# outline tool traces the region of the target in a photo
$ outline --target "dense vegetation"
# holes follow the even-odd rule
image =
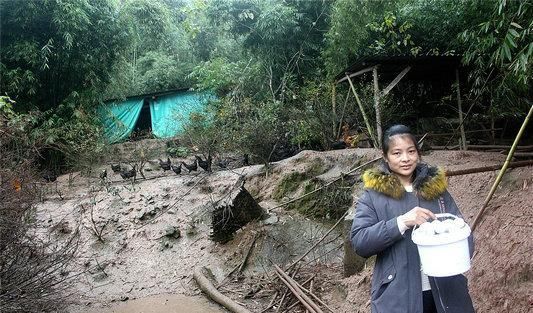
[[[350,125],[361,119],[355,105],[348,105],[345,114],[331,111],[332,96],[341,104],[346,94],[346,86],[339,86],[333,95],[333,77],[359,57],[373,55],[463,55],[464,62],[469,65],[470,80],[465,99],[467,105],[474,104],[482,114],[472,115],[479,122],[521,115],[529,108],[525,100],[530,95],[531,57],[533,53],[531,2],[525,1],[446,1],[436,0],[368,1],[364,0],[310,1],[301,0],[269,1],[245,0],[188,1],[182,0],[107,0],[87,1],[31,0],[27,1],[1,0],[1,91],[13,101],[16,114],[33,114],[35,137],[45,141],[49,150],[59,151],[63,164],[84,154],[98,152],[101,128],[94,116],[94,109],[106,99],[179,88],[213,89],[219,97],[208,109],[207,116],[195,116],[186,137],[193,142],[211,146],[216,142],[214,149],[240,149],[265,162],[299,148],[327,149],[338,136],[339,123],[346,122]],[[390,120],[408,120],[414,113],[412,105],[425,86],[411,86],[408,93],[387,98],[383,104],[385,124]],[[372,91],[367,87],[363,102],[370,106]]]

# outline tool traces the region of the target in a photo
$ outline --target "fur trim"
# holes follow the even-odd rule
[[[364,183],[364,187],[375,190],[379,192],[387,195],[396,199],[402,198],[404,191],[405,191],[399,179],[394,175],[383,172],[377,169],[372,169],[365,171],[362,178]]]
[[[413,187],[417,194],[426,200],[432,200],[437,198],[445,192],[447,187],[447,182],[444,170],[441,168],[433,167],[429,167],[425,164],[419,164],[415,171],[416,177],[413,183]],[[365,172],[362,176],[365,188],[371,189],[396,199],[401,199],[405,192],[405,190],[398,177],[390,172],[387,168],[380,169],[376,168],[365,171]]]

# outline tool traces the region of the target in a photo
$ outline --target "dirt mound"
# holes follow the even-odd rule
[[[332,224],[308,219],[294,211],[275,209],[267,222],[252,223],[237,232],[234,239],[226,244],[216,244],[209,238],[212,207],[215,201],[223,198],[242,175],[246,178],[245,186],[267,211],[279,203],[304,193],[309,182],[320,184],[334,179],[354,166],[379,155],[379,151],[372,149],[351,149],[325,152],[305,151],[291,158],[274,163],[270,169],[258,165],[216,172],[212,174],[182,175],[156,170],[146,173],[146,180],[142,179],[133,184],[109,173],[111,183],[103,185],[95,178],[66,175],[59,178],[57,187],[49,183],[47,199],[38,208],[39,221],[47,233],[58,238],[81,223],[82,245],[74,272],[83,273],[75,286],[82,296],[80,305],[72,311],[83,312],[86,306],[98,306],[125,299],[139,299],[153,295],[171,293],[196,295],[200,293],[192,279],[193,268],[201,265],[209,267],[219,282],[240,262],[254,237],[258,238],[250,258],[250,264],[234,286],[244,287],[243,281],[250,280],[248,291],[226,291],[227,295],[255,309],[265,308],[275,291],[273,284],[263,282],[269,279],[270,261],[284,265],[303,253],[321,237]],[[509,170],[490,204],[485,217],[475,232],[476,250],[471,270],[467,274],[473,299],[478,312],[529,312],[533,303],[530,293],[532,289],[531,239],[533,194],[530,189],[533,182],[532,166]],[[342,236],[346,235],[340,226],[333,237],[305,260],[302,273],[311,272],[317,277],[315,286],[328,304],[339,312],[368,312],[369,286],[372,265],[368,264],[364,271],[349,278],[342,278]],[[496,171],[451,177],[449,189],[470,224],[482,204],[494,180]],[[503,156],[497,153],[437,151],[423,157],[426,162],[453,170],[503,163]],[[355,197],[362,188],[356,179],[350,197]],[[258,286],[258,281],[262,281],[262,292],[248,292]],[[102,241],[95,236],[94,228],[102,230]],[[229,280],[227,288],[231,288],[233,280]],[[288,180],[290,175],[298,180]],[[314,206],[323,205],[315,201]]]

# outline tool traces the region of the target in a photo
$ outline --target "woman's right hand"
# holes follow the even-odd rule
[[[436,217],[434,213],[427,209],[423,208],[417,206],[408,212],[400,216],[401,219],[404,224],[410,228],[416,225],[419,225],[431,219],[436,219]]]

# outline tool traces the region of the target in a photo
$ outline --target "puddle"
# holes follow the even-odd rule
[[[87,310],[77,310],[73,312],[80,313],[164,313],[223,313],[228,312],[219,306],[202,297],[190,297],[182,295],[158,295],[117,303],[105,307],[97,308],[87,308]]]

